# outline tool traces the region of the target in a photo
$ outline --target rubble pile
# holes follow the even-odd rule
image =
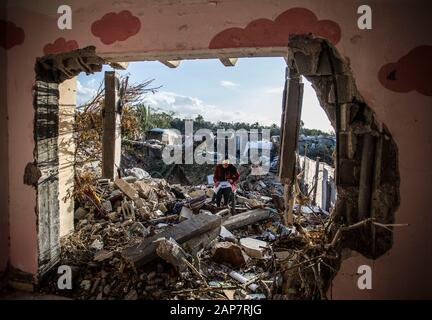
[[[97,180],[93,195],[81,199],[75,214],[75,232],[61,240],[61,264],[71,266],[73,273],[73,289],[66,293],[75,299],[260,299],[325,297],[320,272],[331,278],[331,262],[327,263],[329,251],[327,231],[328,214],[316,208],[305,206],[295,208],[296,223],[288,226],[282,225],[281,210],[274,200],[282,196],[281,185],[274,176],[270,175],[260,179],[249,177],[240,183],[236,196],[235,215],[228,207],[217,208],[213,202],[213,188],[207,185],[185,186],[168,184],[164,179],[153,178],[142,169],[128,170],[129,176],[111,181],[104,179]],[[56,287],[57,274],[53,274],[43,290],[65,295],[64,291],[58,291]],[[312,287],[304,282],[315,283]]]

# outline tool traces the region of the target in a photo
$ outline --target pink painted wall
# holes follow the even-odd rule
[[[401,204],[396,216],[396,223],[410,223],[409,227],[396,229],[393,249],[385,256],[373,263],[361,257],[355,257],[344,262],[340,273],[334,282],[332,293],[334,298],[389,298],[432,297],[430,269],[432,265],[431,215],[429,211],[430,186],[432,179],[432,133],[429,122],[432,117],[432,98],[430,94],[430,81],[425,83],[422,73],[430,69],[432,59],[405,58],[396,66],[396,82],[377,77],[384,64],[395,63],[418,46],[431,46],[430,19],[431,6],[428,0],[368,1],[373,11],[373,30],[358,30],[357,25],[357,9],[364,1],[335,0],[330,2],[322,0],[281,0],[263,1],[231,0],[207,1],[185,0],[177,5],[177,1],[133,0],[126,2],[110,0],[80,0],[70,1],[73,11],[73,29],[67,32],[57,29],[57,1],[47,0],[41,6],[36,2],[18,0],[9,5],[8,19],[24,30],[25,38],[23,42],[7,50],[8,60],[7,100],[9,117],[8,127],[9,139],[9,192],[10,199],[9,216],[11,241],[10,258],[13,265],[24,271],[35,273],[37,266],[37,245],[35,207],[35,190],[22,184],[25,165],[33,159],[33,116],[31,88],[34,82],[33,66],[37,56],[42,56],[46,45],[61,37],[68,41],[74,40],[79,47],[95,45],[100,53],[132,54],[138,52],[190,50],[208,50],[212,38],[221,31],[233,27],[244,27],[253,20],[264,18],[273,20],[280,14],[293,7],[307,8],[320,19],[331,20],[340,27],[341,37],[336,46],[340,53],[349,59],[360,92],[382,121],[387,125],[399,147],[399,166],[401,178]],[[373,290],[361,291],[356,288],[357,277],[355,273],[359,264],[373,264]],[[92,27],[93,22],[110,12],[118,13],[127,9],[134,17],[126,15],[112,16],[109,25],[118,23],[124,27],[120,33],[113,29],[109,37],[97,23]],[[418,71],[413,74],[407,73],[406,64],[414,66],[407,69]],[[58,43],[45,50],[58,50]],[[74,47],[74,42],[67,42],[66,48]],[[428,57],[426,47],[420,57]],[[255,40],[264,42],[264,37]]]
[[[0,97],[0,150],[3,150],[0,154],[0,176],[2,180],[0,184],[0,272],[5,270],[9,259],[9,235],[8,192],[9,185],[8,184],[8,144],[7,137],[8,133],[7,110],[7,99],[6,95],[7,75],[6,71],[7,65],[7,56],[6,51],[0,49],[0,88],[1,92]],[[5,2],[0,3],[0,19],[6,20],[6,11],[3,6]]]

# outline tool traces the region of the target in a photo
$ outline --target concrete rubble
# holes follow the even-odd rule
[[[274,299],[311,297],[317,295],[317,287],[309,288],[300,282],[302,278],[317,276],[310,268],[304,271],[292,269],[296,264],[303,265],[307,259],[319,256],[320,270],[325,270],[325,255],[320,250],[324,251],[328,213],[307,205],[294,209],[295,223],[287,226],[282,223],[282,209],[276,199],[282,197],[283,188],[272,173],[263,177],[248,176],[239,183],[234,216],[229,209],[219,208],[212,202],[213,190],[210,185],[185,186],[168,184],[164,179],[153,178],[142,169],[129,171],[131,176],[111,180],[98,179],[92,193],[87,192],[87,197],[81,199],[75,214],[75,231],[61,240],[61,264],[71,266],[73,271],[73,289],[65,294],[77,299]],[[43,291],[61,294],[54,286],[55,272],[41,286]],[[287,280],[292,281],[289,290],[285,288]],[[308,253],[303,257],[298,252],[303,249]],[[289,272],[293,270],[300,274],[300,278]]]

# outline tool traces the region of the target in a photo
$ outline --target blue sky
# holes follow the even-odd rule
[[[179,67],[172,69],[158,62],[134,62],[129,64],[128,70],[119,73],[129,73],[131,83],[135,83],[154,78],[153,86],[162,86],[156,94],[149,93],[145,100],[148,105],[163,110],[171,110],[181,117],[193,118],[200,113],[206,120],[215,121],[223,121],[258,122],[264,124],[280,123],[282,94],[284,82],[285,62],[283,58],[240,58],[234,67],[226,67],[218,60],[214,59],[182,61]],[[319,104],[311,84],[305,81],[302,117],[306,128],[315,128],[327,131],[333,130],[327,117]],[[103,78],[103,72],[88,76],[81,74],[78,78],[78,104],[86,101],[93,95]],[[102,71],[111,70],[109,66]]]

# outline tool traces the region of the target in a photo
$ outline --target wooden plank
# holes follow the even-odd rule
[[[373,174],[375,154],[375,147],[376,141],[375,137],[367,133],[363,135],[362,158],[361,157],[360,180],[359,186],[358,205],[358,221],[360,221],[370,217],[370,208],[372,197]]]
[[[103,125],[102,148],[102,178],[114,179],[117,175],[117,169],[120,165],[121,157],[121,117],[118,109],[119,103],[119,80],[115,71],[107,71],[105,74],[105,102],[103,112]]]
[[[300,76],[294,68],[289,70],[288,89],[284,109],[284,118],[282,122],[282,126],[283,130],[281,138],[280,166],[279,177],[282,183],[291,183],[294,178],[294,172],[296,160],[296,154],[295,154],[297,147],[300,124],[301,111],[302,107],[303,87]]]
[[[227,229],[231,231],[242,227],[247,225],[252,224],[271,217],[272,213],[271,211],[264,209],[254,209],[256,210],[247,211],[237,215],[235,215],[224,221],[222,225]]]
[[[169,67],[170,68],[177,68],[180,64],[181,60],[160,60],[158,61],[165,65]]]
[[[126,70],[128,68],[129,62],[109,62],[109,64],[112,68],[120,70]]]
[[[126,248],[122,253],[124,258],[138,267],[143,265],[153,260],[157,257],[156,251],[157,245],[154,241],[160,238],[173,238],[177,243],[181,244],[187,241],[203,234],[220,226],[221,222],[221,218],[215,215],[203,214],[198,214],[193,217],[167,229],[160,233],[144,240],[139,244]]]

